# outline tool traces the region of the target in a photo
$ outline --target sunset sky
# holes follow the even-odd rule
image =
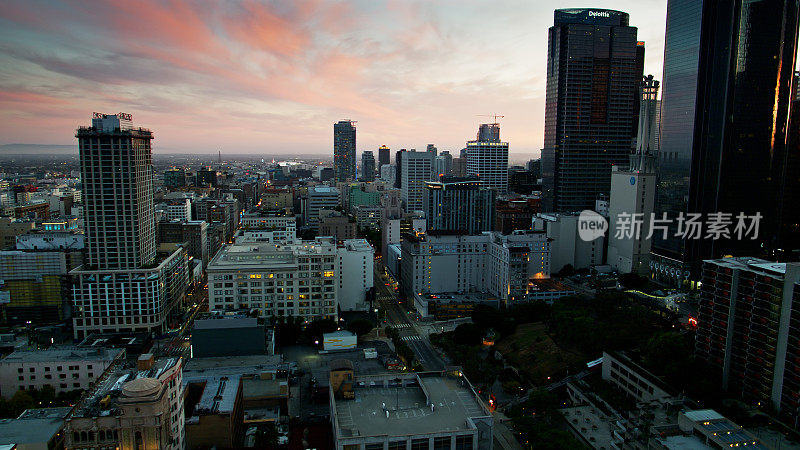
[[[92,111],[132,113],[135,123],[155,131],[154,152],[208,153],[325,154],[332,152],[332,124],[340,119],[358,120],[358,150],[374,150],[384,143],[392,148],[423,148],[432,142],[441,150],[456,151],[475,135],[478,124],[491,119],[480,115],[501,114],[501,137],[510,142],[511,153],[537,153],[542,147],[547,33],[555,8],[592,6],[627,11],[646,44],[646,72],[661,78],[666,0],[599,1],[586,5],[543,0],[509,1],[325,1],[237,2],[174,0],[80,1],[3,0],[0,4],[0,143],[75,144],[74,129],[89,124]]]

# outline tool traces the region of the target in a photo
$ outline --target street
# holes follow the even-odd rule
[[[376,286],[376,299],[385,316],[386,322],[383,326],[392,326],[397,329],[402,340],[408,344],[414,352],[418,360],[425,370],[437,371],[445,369],[446,363],[430,343],[427,333],[420,333],[415,320],[410,319],[411,314],[400,304],[398,296],[390,285],[390,281],[383,272],[383,265],[376,260],[374,285]],[[494,443],[496,448],[507,450],[517,450],[522,448],[514,436],[512,428],[506,422],[507,418],[499,412],[493,412],[494,422]]]
[[[374,267],[375,273],[376,299],[385,316],[386,322],[385,326],[391,326],[396,328],[401,338],[414,352],[417,359],[425,370],[436,371],[444,370],[446,364],[430,343],[426,334],[417,331],[416,321],[409,318],[410,314],[399,302],[398,296],[391,287],[386,284],[390,282],[383,272],[383,265],[377,262]]]

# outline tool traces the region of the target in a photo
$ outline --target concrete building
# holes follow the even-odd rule
[[[265,189],[260,196],[260,207],[271,210],[280,210],[293,207],[294,201],[294,193],[292,189],[280,189],[272,188],[270,189]]]
[[[297,241],[296,230],[292,227],[287,229],[273,229],[268,231],[263,229],[247,229],[247,228],[238,230],[234,238],[234,243],[238,244],[259,243],[292,243]]]
[[[396,184],[396,166],[389,164],[381,165],[380,172],[380,180],[385,182],[393,186]]]
[[[397,167],[402,169],[399,175],[400,180],[401,198],[407,212],[424,209],[424,201],[425,183],[432,179],[433,161],[433,154],[429,152],[417,152],[413,149],[408,152],[402,152],[402,156],[401,161]]]
[[[8,400],[19,390],[39,390],[43,387],[48,385],[54,389],[56,393],[87,389],[113,364],[125,359],[125,350],[100,348],[90,349],[67,348],[61,349],[34,351],[16,351],[0,360],[0,396]]]
[[[550,267],[552,273],[557,273],[567,265],[571,265],[575,269],[591,268],[593,266],[603,264],[604,247],[605,237],[600,237],[591,241],[585,241],[580,238],[578,232],[578,214],[550,214],[538,213],[534,219],[534,231],[544,231],[550,240],[551,253],[552,257]]]
[[[467,142],[466,153],[466,176],[477,176],[483,181],[485,186],[496,189],[499,195],[507,193],[508,189],[508,158],[509,146],[508,142],[500,142],[499,123],[480,125],[476,140]]]
[[[384,214],[381,225],[382,243],[381,254],[386,256],[388,246],[401,243],[405,233],[409,233],[413,234],[426,232],[427,227],[427,222],[422,211],[414,213],[404,214],[400,216],[393,216]]]
[[[319,230],[319,211],[323,209],[333,209],[340,205],[339,191],[336,188],[322,185],[319,185],[309,188],[303,210],[303,217],[305,225],[310,227],[315,230]]]
[[[355,448],[424,449],[459,449],[492,450],[493,417],[467,379],[459,372],[445,373],[418,373],[355,377],[352,383],[353,398],[337,398],[333,389],[329,391],[331,417],[334,433],[334,442],[336,450],[346,450]]]
[[[165,208],[166,218],[171,221],[171,220],[188,221],[192,220],[191,211],[191,200],[187,198],[183,200],[174,200],[166,203]]]
[[[249,229],[254,229],[296,231],[297,226],[296,217],[292,214],[281,211],[259,211],[255,212],[246,212],[242,215],[241,222],[242,228]]]
[[[324,318],[337,318],[337,267],[336,246],[331,239],[318,238],[314,241],[303,241],[299,243],[270,245],[256,244],[235,244],[225,246],[212,260],[207,269],[209,284],[209,311],[258,310],[260,316],[290,316],[301,317],[307,321]]]
[[[152,354],[145,354],[139,358],[136,369],[122,368],[107,373],[81,401],[66,420],[65,429],[65,449],[70,450],[109,447],[124,450],[179,450],[185,448],[184,387],[182,380],[182,358],[154,359]]]
[[[424,202],[428,231],[437,231],[458,232],[468,234],[477,234],[487,231],[492,231],[494,227],[496,190],[488,188],[478,177],[460,178],[442,176],[438,182],[426,182]]]
[[[184,379],[187,395],[185,408],[187,417],[185,424],[186,444],[187,448],[241,448],[244,429],[242,377],[237,374],[226,374],[222,375],[212,374],[185,374]]]
[[[335,177],[336,181],[351,181],[356,179],[356,129],[354,121],[346,120],[342,120],[334,125],[334,151],[333,153]]]
[[[452,169],[453,157],[448,151],[444,151],[435,158],[434,167],[434,176],[452,176]]]
[[[800,318],[800,263],[776,263],[754,258],[726,258],[704,261],[695,342],[695,355],[717,369],[724,389],[739,396],[752,405],[764,404],[772,406],[783,420],[796,426],[800,423],[800,357],[800,327],[795,326]]]
[[[30,221],[19,221],[9,217],[0,217],[0,245],[2,249],[11,248],[15,246],[17,236],[27,233],[33,230],[35,226],[35,223]]]
[[[207,264],[215,249],[210,244],[211,240],[208,223],[202,220],[194,221],[176,221],[162,221],[157,224],[159,244],[170,243],[186,243],[186,249],[189,257],[201,260],[204,268]]]
[[[636,151],[631,157],[627,169],[616,165],[612,167],[609,209],[608,264],[622,273],[634,272],[644,274],[650,271],[650,256],[651,240],[648,236],[650,231],[656,191],[656,136],[658,132],[656,120],[657,95],[659,83],[650,76],[642,81],[640,88],[641,102]],[[669,232],[667,223],[659,225],[663,232]],[[653,232],[658,232],[658,228],[653,228]]]
[[[263,320],[244,316],[212,314],[195,320],[192,335],[192,357],[214,357],[274,354],[274,334],[271,329],[267,329]]]
[[[486,232],[480,235],[458,235],[406,234],[402,243],[401,269],[400,280],[402,291],[405,295],[474,292],[491,293],[506,302],[525,301],[530,278],[548,278],[550,274],[550,245],[545,234],[540,232],[519,232],[505,236],[496,233]]]
[[[12,450],[50,450],[63,448],[64,442],[63,430],[64,420],[73,408],[70,407],[56,407],[52,408],[27,409],[15,419],[0,419],[0,448]]]
[[[73,278],[73,326],[75,338],[82,338],[92,333],[119,332],[133,333],[142,332],[161,334],[166,332],[170,325],[176,323],[179,318],[189,280],[190,267],[185,247],[170,244],[162,244],[155,267],[125,270],[97,270],[85,265],[77,268],[69,273]]]
[[[318,214],[319,222],[319,236],[332,236],[338,241],[349,239],[355,239],[357,236],[357,220],[336,210],[321,209]]]
[[[614,385],[638,402],[648,402],[668,399],[675,396],[671,391],[659,378],[640,366],[623,353],[615,352],[603,352],[602,365],[602,379]]]
[[[353,210],[353,215],[355,216],[357,225],[360,228],[364,228],[379,229],[383,215],[383,209],[379,206],[372,206],[358,205]]]
[[[497,201],[495,208],[495,226],[494,230],[505,234],[509,234],[516,230],[528,230],[532,229],[533,223],[533,219],[540,210],[540,199],[533,197],[523,197],[506,200]]]
[[[151,151],[152,131],[141,128],[135,128],[130,115],[122,113],[114,115],[94,113],[91,127],[81,127],[76,131],[79,144],[84,210],[84,228],[87,241],[87,265],[103,270],[138,269],[152,263],[156,256],[155,227]],[[106,186],[114,186],[110,191]]]
[[[345,241],[336,250],[338,261],[338,292],[339,306],[342,311],[369,311],[370,305],[370,298],[369,291],[373,289],[374,269],[374,250],[366,239],[350,239]]]
[[[34,324],[53,323],[61,321],[68,317],[71,285],[68,275],[69,271],[82,264],[83,253],[82,247],[62,250],[44,250],[48,248],[58,248],[62,243],[72,246],[72,241],[59,242],[58,238],[51,239],[46,236],[29,235],[38,239],[24,239],[20,245],[24,248],[37,248],[41,246],[43,250],[18,250],[0,251],[0,316],[0,320],[9,324],[24,324],[29,321]],[[77,239],[73,245],[77,245],[83,240]]]

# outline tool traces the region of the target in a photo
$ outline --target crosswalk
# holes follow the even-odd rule
[[[408,323],[405,323],[401,324],[393,325],[393,328],[399,329],[402,328],[411,328],[412,326],[412,325]]]
[[[413,336],[404,336],[400,339],[403,341],[418,341],[422,340],[420,336],[415,335]]]

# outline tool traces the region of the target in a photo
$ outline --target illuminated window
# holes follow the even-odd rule
[[[324,273],[324,277],[333,277],[334,275],[334,271],[325,271]]]
[[[260,274],[250,274],[250,278],[253,279],[261,279],[262,277],[262,275]]]

